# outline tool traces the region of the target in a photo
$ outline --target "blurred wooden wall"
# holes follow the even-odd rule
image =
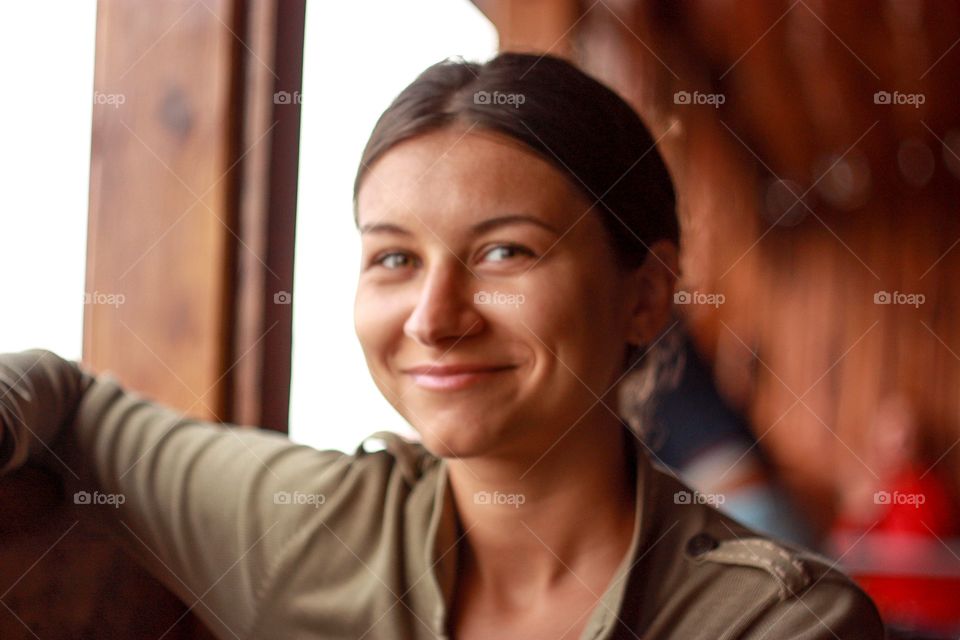
[[[826,525],[833,516],[843,486],[882,475],[872,452],[875,410],[882,400],[902,392],[916,404],[924,468],[943,474],[960,490],[960,315],[960,95],[960,2],[950,1],[715,0],[698,2],[614,0],[572,2],[559,0],[548,8],[557,16],[575,16],[554,29],[552,40],[541,32],[525,40],[515,20],[509,27],[509,48],[564,54],[619,91],[642,114],[666,157],[679,189],[684,255],[681,290],[724,294],[722,306],[682,305],[701,349],[712,360],[721,391],[749,416],[759,438],[818,524]],[[875,304],[877,292],[923,294],[923,304]],[[496,23],[514,1],[477,0],[477,4]]]

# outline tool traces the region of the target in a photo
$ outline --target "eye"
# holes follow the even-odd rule
[[[518,255],[534,256],[533,252],[522,246],[511,244],[501,244],[495,246],[485,253],[483,254],[486,256],[493,254],[495,252],[500,252],[501,257],[508,258],[513,256],[509,254]],[[502,260],[494,260],[498,262]]]
[[[404,252],[393,251],[382,253],[371,261],[371,266],[381,266],[391,270],[409,265],[403,263],[402,260],[407,260],[408,264],[410,261],[410,255]]]

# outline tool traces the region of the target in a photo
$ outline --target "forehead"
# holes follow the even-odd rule
[[[571,183],[566,174],[520,142],[505,135],[476,128],[452,127],[426,133],[397,144],[376,161],[367,174],[358,194],[358,221],[360,226],[387,218],[394,220],[415,220],[430,217],[431,223],[444,222],[452,225],[472,221],[491,213],[536,213],[560,225],[569,217],[571,221],[584,212],[590,204]]]

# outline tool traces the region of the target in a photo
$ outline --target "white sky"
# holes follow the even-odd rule
[[[0,353],[43,347],[71,359],[80,359],[82,347],[82,322],[93,86],[96,3],[92,0],[59,3],[55,11],[45,2],[5,2],[0,23],[0,57],[4,84],[0,97],[0,184],[4,203],[0,213]]]
[[[352,453],[363,437],[383,428],[413,435],[409,427],[376,388],[366,366],[353,326],[353,303],[360,262],[360,243],[352,218],[352,183],[362,150],[377,118],[401,89],[428,66],[454,54],[483,61],[496,53],[497,37],[492,24],[467,0],[419,0],[411,3],[392,0],[354,0],[350,2],[310,2],[307,7],[299,194],[293,308],[294,313],[293,364],[290,435],[294,440],[320,448],[338,448]]]

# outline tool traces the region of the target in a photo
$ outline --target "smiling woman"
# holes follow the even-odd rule
[[[620,383],[667,328],[677,264],[678,233],[671,180],[639,117],[612,92],[560,58],[503,53],[483,65],[449,60],[430,67],[397,97],[375,126],[355,183],[356,218],[363,254],[355,302],[355,327],[369,371],[381,392],[422,437],[418,444],[381,431],[387,450],[349,454],[296,445],[277,433],[188,420],[46,351],[0,355],[0,393],[13,401],[0,406],[0,474],[46,449],[80,460],[93,473],[85,491],[117,497],[108,516],[144,563],[184,598],[202,592],[199,614],[222,638],[622,638],[883,638],[883,629],[871,600],[821,557],[762,536],[717,511],[647,456],[642,443],[610,406]]]
[[[485,64],[446,61],[431,67],[399,95],[380,118],[365,149],[355,183],[356,218],[363,237],[363,261],[355,308],[357,331],[373,376],[386,398],[405,398],[395,408],[429,440],[427,447],[464,457],[471,446],[493,446],[512,454],[539,455],[566,432],[585,411],[593,409],[564,440],[573,444],[576,434],[616,433],[618,422],[602,401],[634,359],[634,355],[666,326],[677,265],[678,228],[671,180],[649,134],[629,107],[611,91],[557,58],[504,54]],[[455,388],[468,381],[483,382],[468,395],[474,406],[455,412],[448,398],[413,393],[412,387]],[[501,368],[500,374],[469,378],[441,376],[438,367]],[[433,367],[434,376],[414,378],[402,368],[425,364]],[[382,258],[404,256],[404,265],[384,264]],[[414,415],[422,411],[426,421],[419,427]]]

